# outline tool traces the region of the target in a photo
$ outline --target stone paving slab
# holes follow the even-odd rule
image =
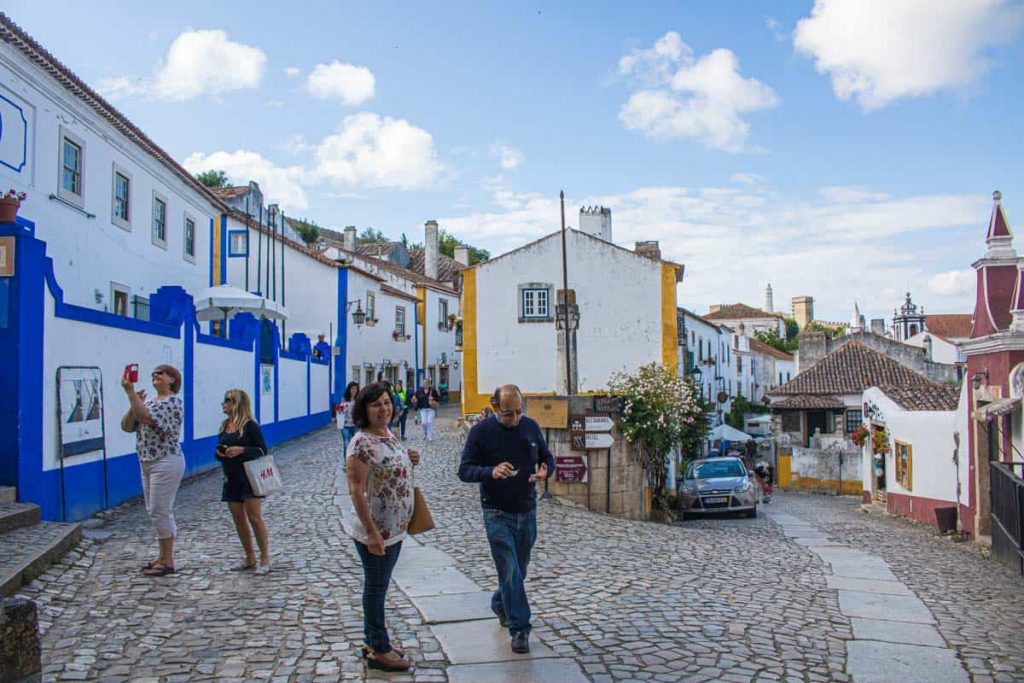
[[[480,590],[479,586],[454,567],[442,567],[420,568],[412,566],[396,567],[392,578],[406,594],[411,597],[476,592]]]
[[[895,581],[864,579],[833,575],[827,578],[827,588],[839,590],[849,590],[882,594],[912,596],[913,592],[903,583]]]
[[[968,683],[968,676],[952,651],[944,648],[926,647],[864,640],[847,642],[847,671],[857,683],[891,683],[895,681],[902,683]]]
[[[419,609],[423,616],[424,622],[432,624],[496,618],[490,608],[491,593],[487,591],[482,592],[462,593],[432,596],[416,596],[411,598],[414,605]]]
[[[844,615],[851,617],[929,624],[935,623],[934,617],[920,599],[914,596],[890,595],[847,590],[838,590],[838,596],[840,608]]]
[[[860,640],[872,640],[944,648],[947,644],[933,625],[854,617],[851,621],[855,639]]]
[[[868,579],[897,582],[897,578],[882,560],[865,561],[859,560],[837,560],[829,563],[833,574],[837,576],[852,578]]]
[[[763,514],[777,524],[784,527],[809,527],[813,524],[804,519],[791,514],[773,511],[764,510]]]
[[[510,648],[511,638],[507,629],[501,627],[496,619],[482,621],[470,621],[455,623],[431,625],[430,629],[440,643],[451,664],[469,664],[493,662],[509,662],[523,660],[554,658],[559,656],[535,636],[530,638],[531,652],[524,654],[513,653]]]
[[[792,537],[790,540],[795,544],[810,548],[822,547],[829,548],[837,548],[850,547],[846,544],[832,541],[824,536],[820,535],[811,537]]]
[[[396,566],[395,571],[410,569],[437,568],[456,565],[454,559],[446,553],[438,549],[427,546],[406,544],[408,538],[403,543],[403,548]]]
[[[454,665],[448,668],[448,683],[585,683],[589,680],[582,672],[573,660],[565,659],[542,659],[500,663]]]

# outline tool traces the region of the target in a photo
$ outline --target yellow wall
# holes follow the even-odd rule
[[[676,266],[665,263],[661,263],[662,333],[662,363],[675,374],[678,369],[677,349],[678,341],[676,293]]]
[[[224,232],[227,218],[226,214],[222,214],[218,219],[214,219],[213,224],[212,261],[212,281],[215,286],[227,281],[226,280],[226,274],[221,272],[221,264],[222,236]],[[199,234],[200,226],[196,224],[196,243],[199,244]]]
[[[462,388],[461,405],[463,414],[479,412],[489,404],[489,394],[480,394],[478,385],[477,328],[477,296],[476,269],[470,268],[462,271],[462,295],[463,335]]]
[[[784,488],[789,486],[791,482],[791,466],[792,456],[784,455],[778,455],[778,464],[777,481],[779,486]]]
[[[794,473],[787,484],[783,484],[780,476],[778,486],[791,490],[832,491],[836,492],[840,490],[840,481],[836,479],[821,479],[810,477],[804,477]],[[860,477],[842,480],[842,494],[859,495],[863,489],[863,483]]]
[[[423,372],[423,378],[429,377],[427,370],[427,339],[428,329],[426,311],[426,288],[422,286],[417,286],[415,290],[417,301],[416,306],[417,324],[422,326],[420,337],[421,348],[419,351],[420,361],[418,365]]]

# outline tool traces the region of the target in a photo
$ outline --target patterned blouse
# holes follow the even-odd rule
[[[347,455],[370,466],[371,470],[366,489],[371,518],[383,538],[384,546],[389,546],[404,540],[413,512],[413,500],[412,465],[406,450],[398,438],[391,434],[387,436],[376,436],[360,430],[349,443]],[[354,539],[364,544],[368,543],[367,532],[353,509],[345,518],[345,529]]]
[[[137,449],[139,460],[145,462],[153,461],[166,456],[183,456],[179,440],[183,421],[183,402],[179,396],[173,395],[166,398],[153,397],[146,401],[146,405],[154,424],[150,425],[138,421],[137,432]]]

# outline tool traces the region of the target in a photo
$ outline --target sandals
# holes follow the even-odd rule
[[[171,566],[167,566],[157,563],[152,563],[151,566],[143,570],[143,575],[150,577],[163,577],[176,572],[175,567]]]
[[[256,569],[257,565],[255,561],[251,562],[241,561],[229,568],[229,571],[236,572],[246,571]]]

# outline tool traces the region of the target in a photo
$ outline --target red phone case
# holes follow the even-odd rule
[[[139,367],[138,364],[130,364],[125,366],[124,376],[131,382],[134,383],[138,382]]]

